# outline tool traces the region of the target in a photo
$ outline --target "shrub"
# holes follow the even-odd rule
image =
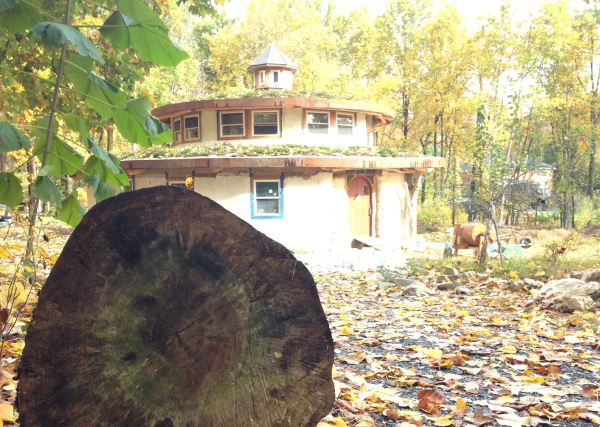
[[[417,217],[417,229],[418,233],[422,233],[438,231],[443,231],[452,225],[452,207],[446,201],[440,200],[433,200],[429,199],[423,204],[419,205]]]

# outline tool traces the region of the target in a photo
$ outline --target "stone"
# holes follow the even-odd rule
[[[450,267],[445,267],[443,271],[443,274],[446,275],[451,275],[455,276],[459,274],[458,270],[456,268]]]
[[[571,278],[557,280],[551,281],[542,286],[532,300],[528,302],[528,305],[537,304],[545,308],[553,309],[564,312],[571,312],[577,310],[589,310],[592,306],[594,301],[600,300],[600,283],[592,281],[586,282],[582,280]]]
[[[430,271],[427,269],[420,267],[412,267],[411,269],[413,274],[424,275],[428,275]]]
[[[440,290],[454,290],[461,286],[461,284],[460,283],[452,282],[444,282],[446,283],[441,283],[437,285],[437,289]]]
[[[383,291],[395,288],[398,286],[397,284],[389,282],[381,282],[377,285],[379,289]]]
[[[543,286],[543,282],[534,279],[526,278],[522,280],[524,284],[528,289],[538,289],[542,287]]]
[[[448,282],[450,279],[445,275],[441,275],[436,278],[436,283],[441,283]]]
[[[586,271],[583,275],[581,279],[585,282],[600,282],[600,269],[594,269]]]
[[[464,286],[460,286],[455,289],[456,294],[463,295],[467,295],[471,294],[471,290],[468,288]]]
[[[379,272],[375,272],[375,273],[368,274],[365,278],[366,282],[369,283],[376,283],[380,282],[385,281],[385,280],[384,276],[380,273]]]
[[[594,301],[588,296],[573,296],[566,295],[562,299],[558,300],[554,306],[554,309],[560,312],[565,313],[572,313],[575,311],[585,311],[589,310],[592,306]]]
[[[406,287],[402,291],[402,295],[407,296],[424,296],[433,294],[435,293],[424,284],[420,282],[416,282],[411,285]]]
[[[415,279],[408,278],[404,275],[398,272],[393,270],[385,269],[383,273],[383,280],[386,282],[390,282],[399,285],[404,286],[408,286],[414,283]]]

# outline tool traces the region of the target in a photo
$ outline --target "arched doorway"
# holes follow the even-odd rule
[[[347,192],[349,199],[349,218],[350,232],[352,236],[372,236],[372,185],[369,179],[365,176],[354,176],[350,181],[348,185]]]

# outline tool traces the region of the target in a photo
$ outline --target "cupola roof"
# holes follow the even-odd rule
[[[249,66],[249,70],[263,67],[274,66],[285,67],[293,70],[297,70],[298,66],[285,55],[274,43],[270,43],[267,47]]]

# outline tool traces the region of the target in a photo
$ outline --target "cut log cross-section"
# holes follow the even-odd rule
[[[17,394],[21,426],[313,426],[332,409],[334,395],[332,378],[333,342],[311,273],[290,252],[214,202],[194,192],[174,187],[155,187],[113,197],[93,207],[72,234],[42,290],[26,339]]]

